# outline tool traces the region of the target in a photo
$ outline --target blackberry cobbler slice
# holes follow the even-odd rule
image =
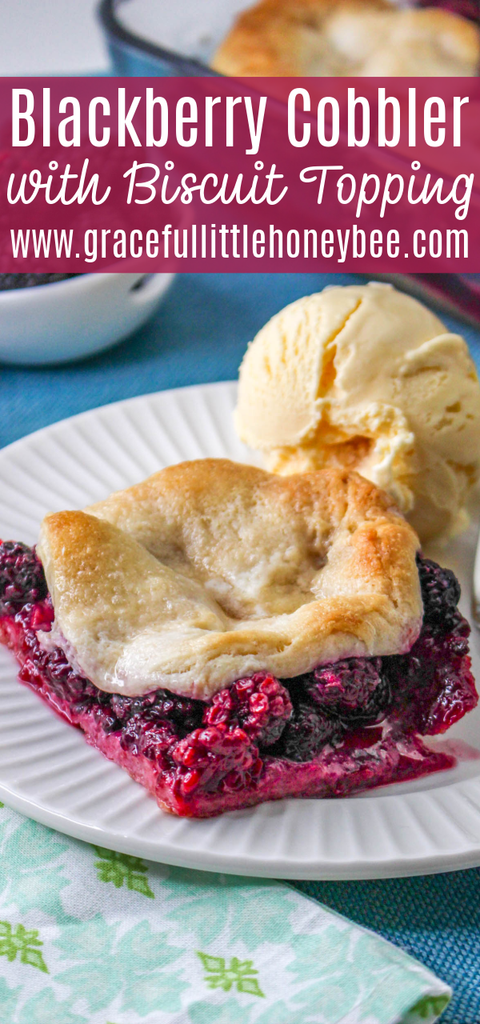
[[[20,678],[67,721],[83,730],[86,739],[148,789],[163,808],[180,815],[203,817],[281,797],[339,796],[449,768],[455,759],[428,747],[421,738],[443,732],[478,703],[468,652],[469,625],[457,609],[461,590],[453,573],[416,553],[416,536],[374,487],[354,474],[319,472],[293,483],[250,468],[210,460],[172,468],[84,513],[60,513],[45,520],[38,553],[13,540],[0,543],[0,639],[13,650],[20,665]],[[252,513],[252,500],[264,536],[266,509],[274,537],[249,559],[243,554],[240,604],[238,551],[244,541],[245,507]],[[228,555],[229,574],[224,563],[226,534],[214,514],[213,483],[223,490],[222,506],[227,517],[235,516],[236,549]],[[296,562],[294,593],[288,581],[295,543],[300,543],[303,561]],[[265,549],[276,564],[265,595]],[[231,679],[236,666],[254,663],[255,668]],[[288,534],[279,563],[275,561],[282,534]],[[374,635],[378,611],[385,640]],[[288,666],[285,674],[271,671],[271,664]],[[303,638],[296,652],[295,624]],[[317,658],[317,652],[332,652],[341,656]],[[393,620],[396,640],[388,636]]]

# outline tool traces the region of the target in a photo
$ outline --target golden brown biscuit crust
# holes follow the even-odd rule
[[[212,63],[215,70],[230,76],[388,76],[477,75],[480,61],[480,34],[475,25],[459,15],[436,8],[397,10],[386,0],[262,0],[239,15],[230,32],[218,49]]]
[[[48,516],[43,523],[38,551],[44,565],[56,615],[53,641],[62,645],[78,667],[102,690],[138,694],[161,686],[204,699],[244,675],[263,669],[285,679],[311,670],[315,665],[351,656],[373,656],[397,653],[410,649],[421,627],[422,605],[415,557],[419,540],[382,491],[355,473],[331,469],[285,478],[226,460],[206,459],[172,466],[82,512],[64,512]]]

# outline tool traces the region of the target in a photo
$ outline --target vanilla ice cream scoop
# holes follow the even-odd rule
[[[416,529],[422,541],[456,534],[468,521],[465,506],[468,494],[480,476],[480,384],[464,338],[449,332],[439,319],[418,301],[387,284],[373,283],[344,287],[335,286],[296,301],[279,312],[259,332],[246,352],[240,371],[238,403],[235,416],[238,433],[246,444],[264,453],[267,469],[282,474],[308,471],[330,465],[353,468],[388,492]]]

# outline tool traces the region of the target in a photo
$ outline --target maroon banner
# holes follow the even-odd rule
[[[85,272],[113,270],[240,271],[347,271],[409,273],[480,272],[480,139],[480,79],[234,79],[209,77],[201,78],[0,79],[0,271]]]

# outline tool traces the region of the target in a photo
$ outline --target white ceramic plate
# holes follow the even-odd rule
[[[480,865],[480,753],[476,759],[471,747],[480,746],[480,711],[474,712],[452,730],[461,751],[469,754],[455,769],[411,784],[392,786],[347,800],[284,800],[204,821],[183,820],[162,813],[140,785],[86,744],[82,735],[54,715],[31,691],[17,682],[13,658],[4,648],[0,649],[0,798],[20,811],[59,830],[91,842],[153,860],[185,866],[260,876],[325,879],[371,878],[431,872]],[[41,517],[48,511],[85,506],[178,460],[208,456],[227,456],[239,461],[252,461],[252,456],[235,437],[232,421],[236,385],[225,383],[154,394],[95,410],[40,431],[0,451],[0,537],[35,542]],[[468,609],[470,572],[474,543],[474,528],[442,556],[459,573],[464,587],[464,610]],[[476,671],[480,680],[480,649],[474,636]]]

